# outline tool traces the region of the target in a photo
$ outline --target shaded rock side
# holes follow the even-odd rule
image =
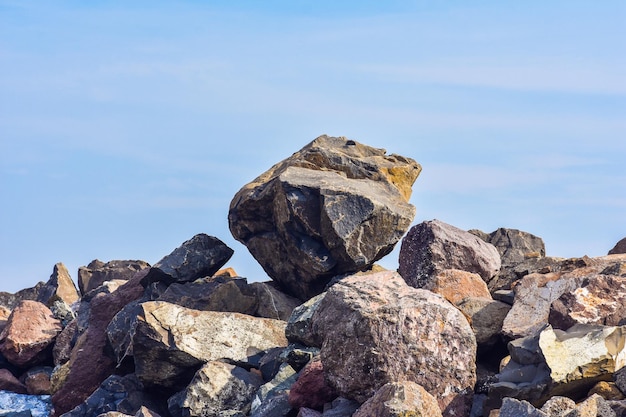
[[[470,409],[476,377],[475,363],[476,343],[474,333],[462,313],[442,297],[426,290],[409,287],[397,272],[388,271],[368,275],[348,277],[333,285],[326,293],[313,317],[312,325],[323,340],[321,355],[327,380],[343,396],[363,402],[370,398],[384,383],[408,380],[421,385],[436,398],[444,416],[467,415]]]
[[[439,273],[446,269],[457,269],[478,274],[486,281],[492,278],[498,271],[501,265],[500,255],[495,247],[470,233],[435,219],[430,221],[423,222],[411,228],[402,241],[399,257],[399,266],[398,271],[410,286],[417,288],[427,288],[431,285],[430,281]]]
[[[180,389],[186,385],[202,363],[214,360],[223,360],[233,363],[247,363],[248,359],[261,351],[278,346],[286,346],[287,342],[284,333],[286,323],[278,320],[254,317],[237,313],[192,310],[174,304],[158,301],[141,303],[142,313],[137,322],[133,342],[133,349],[136,374],[147,387],[157,386]]]
[[[270,277],[274,280],[289,294],[304,301],[320,293],[332,277],[365,269],[390,252],[408,228],[415,215],[415,208],[408,203],[412,186],[422,168],[412,159],[393,154],[387,155],[385,149],[376,149],[342,137],[321,136],[290,157],[277,164],[245,186],[234,196],[229,209],[229,225],[233,237],[244,244]]]
[[[234,251],[225,244],[218,238],[201,233],[184,242],[182,245],[153,265],[149,272],[142,282],[145,287],[150,283],[159,281],[168,284],[176,282],[181,283],[193,281],[199,278],[209,277],[216,273],[231,257]]]
[[[148,263],[138,260],[113,260],[105,263],[97,259],[95,259],[86,266],[79,267],[78,272],[78,284],[81,294],[84,295],[101,286],[104,282],[118,280],[129,281],[135,274],[135,273],[150,266]]]
[[[52,306],[55,301],[61,301],[68,305],[72,304],[79,300],[80,297],[77,289],[67,269],[63,263],[56,263],[50,278],[40,292],[37,300],[49,307]]]
[[[621,254],[626,254],[626,238],[624,238],[619,241],[616,244],[608,253],[608,255]]]

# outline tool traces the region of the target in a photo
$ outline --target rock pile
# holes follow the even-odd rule
[[[411,227],[415,209],[408,203],[411,187],[421,169],[415,161],[346,139],[322,136],[241,189],[230,206],[229,221],[234,236],[245,243],[273,281],[250,283],[226,265],[233,252],[220,239],[202,233],[192,237],[154,265],[135,260],[93,261],[78,271],[78,288],[61,262],[55,266],[49,280],[14,294],[0,293],[0,415],[75,417],[189,417],[193,416],[310,417],[425,416],[431,417],[626,416],[626,254],[620,241],[607,257],[566,259],[546,256],[542,239],[529,233],[503,227],[491,233],[462,230],[435,219]],[[374,263],[401,241],[398,271],[386,271]]]

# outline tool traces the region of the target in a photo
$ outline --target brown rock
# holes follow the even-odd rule
[[[623,400],[626,398],[614,382],[601,381],[594,385],[587,395],[589,397],[595,394],[597,394],[607,400],[614,400],[616,401]]]
[[[108,354],[108,349],[106,329],[113,317],[127,304],[143,295],[143,287],[140,282],[149,270],[145,268],[135,272],[135,276],[113,293],[102,293],[95,296],[89,303],[89,310],[88,325],[84,332],[79,336],[75,346],[72,350],[68,364],[69,370],[62,386],[58,388],[52,398],[54,409],[54,416],[59,416],[71,410],[88,398],[113,371],[116,363]]]
[[[308,363],[302,370],[299,375],[298,379],[291,388],[289,394],[289,404],[296,409],[303,407],[309,408],[317,410],[322,410],[325,403],[329,403],[337,397],[336,391],[327,384],[324,378],[324,374],[322,362],[318,359]]]
[[[28,395],[51,395],[51,376],[52,368],[48,367],[44,368],[34,369],[28,371],[22,378],[25,386],[26,386]]]
[[[436,399],[431,395],[421,386],[411,381],[398,382],[388,383],[377,390],[373,397],[369,399],[354,413],[352,417],[405,417],[409,416],[414,417],[432,417],[443,416]]]
[[[26,386],[19,381],[8,369],[0,368],[0,390],[8,391],[17,393],[22,394],[26,394],[27,390]]]
[[[279,290],[270,282],[253,282],[250,286],[256,297],[258,304],[255,316],[287,321],[290,317],[294,309],[302,303],[299,300],[286,294]]]
[[[466,298],[471,297],[492,300],[492,297],[484,280],[477,274],[456,269],[446,269],[436,274],[434,277],[424,289],[427,289],[441,295],[453,304],[457,305]]]
[[[456,307],[468,318],[475,335],[479,349],[494,346],[501,338],[502,328],[504,320],[512,307],[503,302],[481,298],[468,297],[461,302]]]
[[[433,220],[421,223],[411,228],[403,239],[399,257],[399,266],[398,271],[410,286],[417,288],[427,288],[432,280],[437,274],[446,269],[456,269],[476,273],[487,281],[497,273],[501,266],[500,255],[495,247],[470,233],[438,220]]]
[[[436,397],[444,416],[467,415],[472,402],[473,390],[476,380],[475,365],[476,343],[474,334],[463,314],[440,296],[426,290],[409,287],[396,272],[388,271],[368,275],[347,277],[332,286],[327,292],[313,316],[312,325],[323,338],[321,357],[328,382],[344,396],[362,402],[372,396],[376,390],[386,383],[407,380],[418,383]]]
[[[243,243],[272,279],[287,293],[304,301],[322,292],[329,281],[335,276],[368,269],[372,264],[389,253],[405,233],[414,217],[415,209],[409,202],[412,186],[422,168],[412,159],[392,154],[387,156],[385,150],[370,147],[342,137],[330,137],[325,135],[319,137],[290,157],[275,165],[245,186],[234,196],[229,209],[229,226],[234,238]]]
[[[80,267],[78,271],[78,284],[82,295],[84,295],[103,284],[105,281],[120,280],[127,281],[133,277],[137,271],[151,267],[148,263],[140,260],[114,260],[105,263],[97,259],[92,261],[89,265]]]
[[[50,278],[42,289],[38,296],[38,300],[50,308],[54,302],[58,300],[62,301],[68,305],[72,304],[79,300],[80,297],[77,289],[67,269],[63,263],[56,263],[53,269],[53,272]]]
[[[61,329],[61,324],[46,306],[36,301],[26,300],[20,302],[13,310],[7,322],[6,326],[0,334],[0,350],[10,363],[22,367],[34,365],[50,358],[52,352],[48,349]]]
[[[621,254],[626,254],[626,238],[622,238],[608,253],[608,255]]]

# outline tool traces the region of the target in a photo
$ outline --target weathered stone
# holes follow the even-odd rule
[[[136,373],[145,385],[149,387],[159,386],[168,388],[181,389],[186,385],[202,363],[214,360],[225,360],[232,363],[246,363],[249,357],[261,351],[278,346],[287,346],[287,341],[284,335],[285,322],[271,319],[259,318],[237,313],[192,310],[174,304],[158,301],[141,303],[142,313],[137,323],[133,343],[133,349]]]
[[[571,411],[567,413],[564,417],[616,417],[615,413],[610,406],[601,396],[594,394],[580,403]]]
[[[546,414],[550,417],[560,417],[564,416],[576,407],[575,401],[567,397],[559,396],[554,396],[547,400],[542,406],[540,410]]]
[[[495,275],[501,266],[500,255],[495,247],[470,233],[438,220],[434,220],[421,223],[411,228],[402,241],[399,259],[399,266],[398,271],[410,286],[418,288],[428,288],[437,274],[446,269],[456,269],[479,274],[486,282]]]
[[[243,243],[272,279],[278,283],[285,292],[302,300],[306,300],[320,293],[331,279],[338,275],[364,270],[390,252],[409,227],[415,215],[415,208],[408,203],[412,186],[422,168],[412,159],[393,154],[387,155],[385,149],[376,149],[342,137],[321,136],[288,158],[277,164],[245,186],[234,196],[229,209],[229,223],[231,232],[236,239]]]
[[[554,328],[567,329],[577,323],[594,324],[599,324],[611,326],[626,324],[626,277],[598,274],[585,280],[582,286],[571,291],[566,292],[553,302],[550,308],[549,322]]]
[[[115,411],[111,411],[100,414],[96,417],[162,417],[156,412],[151,410],[145,406],[141,406],[139,410],[134,414],[134,416],[127,414]]]
[[[272,283],[264,282],[255,282],[250,284],[250,288],[254,291],[258,304],[257,309],[254,315],[259,317],[263,317],[286,321],[290,318],[294,308],[301,304],[299,300],[284,293],[275,287]]]
[[[70,355],[68,363],[69,368],[63,384],[56,391],[52,398],[54,405],[54,416],[58,416],[73,409],[87,399],[114,370],[116,363],[108,354],[107,326],[114,316],[126,305],[142,296],[143,288],[140,282],[149,269],[144,268],[136,273],[134,277],[129,280],[116,291],[112,293],[101,293],[97,295],[88,303],[80,303],[89,305],[84,317],[85,327],[78,337]],[[77,325],[79,332],[81,326]]]
[[[325,292],[310,299],[293,310],[291,315],[288,320],[285,331],[287,339],[292,343],[300,343],[306,346],[317,347],[321,347],[322,343],[321,337],[312,329],[311,324],[312,317],[319,306],[325,294]]]
[[[37,301],[39,301],[48,307],[51,307],[54,302],[60,300],[69,306],[79,300],[80,297],[77,289],[67,269],[63,263],[56,263],[53,269],[53,272],[50,278],[42,288],[38,295]]]
[[[484,349],[492,346],[500,341],[503,322],[511,308],[511,306],[502,302],[484,298],[479,298],[469,297],[460,302],[457,307],[468,319],[476,337],[476,341],[479,349]]]
[[[572,398],[579,398],[586,394],[593,385],[602,380],[611,380],[614,372],[626,365],[626,352],[624,348],[626,341],[626,326],[617,327],[596,325],[577,324],[566,332],[548,327],[540,333],[539,344],[543,356],[550,371],[552,382],[550,395],[566,395]]]
[[[405,381],[401,382],[391,382],[384,385],[354,413],[352,417],[404,417],[408,416],[417,417],[433,417],[442,416],[436,399],[431,395],[421,386],[411,381]]]
[[[143,281],[143,285],[146,286],[153,282],[160,281],[168,284],[176,282],[181,283],[194,281],[199,278],[210,277],[220,269],[230,258],[234,251],[217,238],[206,234],[198,234],[185,242],[150,268],[150,271]]]
[[[102,382],[102,384],[82,403],[67,413],[63,414],[63,417],[77,417],[96,416],[108,411],[115,411],[132,415],[136,413],[147,400],[140,382],[132,375],[121,377],[123,376],[112,375]]]
[[[245,278],[233,278],[222,276],[217,277],[212,277],[202,278],[192,282],[182,283],[173,283],[159,296],[157,300],[176,304],[188,308],[205,311],[239,312],[243,314],[254,315],[258,306],[258,302],[253,291],[249,286]]]
[[[20,377],[27,389],[27,393],[31,395],[51,395],[51,384],[50,380],[53,368],[48,366],[42,366],[40,367],[35,367],[30,369]]]
[[[587,394],[588,397],[594,395],[592,394],[597,394],[607,400],[614,400],[616,401],[623,400],[626,398],[614,382],[601,381],[596,383]]]
[[[616,244],[608,253],[608,255],[621,254],[626,254],[626,238],[624,238],[619,241]]]
[[[305,407],[301,407],[303,408],[300,408],[296,417],[323,417],[322,413],[316,410],[310,409]]]
[[[26,394],[27,390],[26,386],[17,379],[8,369],[0,368],[0,391],[8,391],[21,394]]]
[[[273,416],[279,416],[286,415],[292,408],[289,402],[289,390],[297,380],[299,374],[288,364],[282,364],[279,370],[272,380],[261,386],[259,390],[255,393],[251,406],[251,416],[260,417],[268,415]]]
[[[520,280],[515,288],[515,301],[503,323],[502,334],[511,339],[535,335],[547,325],[550,311],[550,305],[565,292],[573,290],[581,284],[583,278],[567,277],[562,277],[560,273],[539,274],[535,273],[526,276]]]
[[[537,409],[531,404],[524,400],[520,401],[516,399],[506,397],[503,401],[501,409],[500,407],[499,417],[552,417],[547,414]]]
[[[374,274],[344,278],[329,289],[313,317],[313,327],[323,338],[321,357],[328,382],[344,396],[363,402],[373,395],[376,390],[386,383],[402,380],[415,381],[437,398],[444,416],[465,415],[469,413],[476,376],[475,369],[476,341],[472,330],[462,313],[440,296],[426,290],[409,287],[397,272],[387,271]]]
[[[97,288],[107,281],[119,280],[128,281],[139,271],[150,267],[149,263],[139,260],[114,260],[105,263],[97,259],[89,263],[89,265],[79,267],[78,272],[78,284],[81,294],[85,295],[91,291]]]
[[[67,325],[65,327],[59,334],[55,340],[55,342],[52,353],[53,355],[53,362],[55,366],[62,364],[69,361],[71,352],[75,342],[75,338],[77,337],[78,323],[76,319],[75,319]]]
[[[493,300],[485,282],[478,274],[456,269],[445,269],[434,276],[424,288],[441,295],[453,304],[457,305],[467,297],[483,298],[489,300]]]
[[[474,231],[469,231],[487,242],[495,246],[500,255],[502,264],[500,270],[488,283],[489,289],[492,291],[499,289],[507,289],[511,287],[515,281],[522,277],[516,270],[517,266],[529,260],[534,264],[539,259],[545,257],[545,246],[542,239],[532,234],[515,229],[500,228],[489,234],[479,234]]]
[[[245,416],[249,412],[252,399],[256,391],[263,383],[260,377],[234,365],[216,361],[209,361],[198,370],[190,383],[182,393],[174,396],[168,403],[169,410],[173,417],[194,416],[233,416],[238,415]]]
[[[39,282],[33,287],[27,288],[19,291],[15,293],[0,292],[0,306],[4,307],[10,311],[14,309],[14,307],[22,301],[29,300],[33,301],[37,301],[39,297],[39,294],[46,285],[44,282]]]
[[[16,417],[23,413],[22,416],[28,415],[34,417],[49,417],[52,407],[49,396],[45,395],[37,396],[0,391],[0,410],[13,412]],[[2,414],[9,417],[11,414]]]
[[[341,397],[338,397],[330,403],[325,404],[324,409],[322,415],[324,417],[349,417],[353,415],[360,406],[359,402],[349,399]]]
[[[108,343],[113,352],[117,365],[115,366],[119,369],[125,369],[128,362],[132,362],[133,352],[132,338],[133,338],[138,317],[143,311],[140,305],[144,296],[125,305],[110,321],[106,329],[106,335]]]
[[[61,324],[53,315],[49,308],[37,301],[26,300],[21,302],[13,309],[5,327],[0,334],[0,350],[10,363],[22,367],[31,366],[52,358],[51,350],[54,339],[61,330]]]
[[[332,401],[338,396],[335,390],[328,385],[325,380],[322,362],[319,360],[314,360],[305,366],[300,373],[298,379],[291,388],[289,395],[289,402],[292,407],[296,409],[304,407],[321,410],[324,404]]]

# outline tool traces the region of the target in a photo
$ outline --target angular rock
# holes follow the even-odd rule
[[[594,394],[580,403],[571,411],[564,416],[567,417],[616,417],[616,413],[611,408],[610,404],[597,394]]]
[[[547,400],[540,410],[549,416],[564,416],[571,411],[575,409],[576,405],[575,401],[567,397],[558,396],[554,396]]]
[[[624,238],[617,242],[616,244],[608,253],[608,255],[621,254],[626,254],[626,238]]]
[[[20,377],[27,389],[27,393],[31,395],[51,395],[51,385],[50,378],[54,368],[47,366],[35,367],[30,369]]]
[[[316,410],[311,409],[304,407],[300,408],[298,413],[296,417],[323,417],[322,413]]]
[[[18,380],[9,370],[4,368],[0,368],[0,391],[9,391],[14,393],[25,394],[27,393],[27,389],[25,385]]]
[[[140,270],[129,280],[116,291],[112,293],[101,293],[97,295],[88,303],[81,303],[89,306],[83,319],[84,329],[81,334],[80,323],[78,327],[79,335],[70,355],[66,376],[63,383],[55,392],[52,398],[54,405],[54,416],[58,416],[73,409],[87,399],[114,370],[116,363],[110,356],[106,330],[109,323],[116,314],[126,305],[142,296],[143,288],[140,281],[149,270],[145,268]],[[78,317],[77,322],[81,322]]]
[[[78,321],[75,319],[67,325],[65,327],[59,334],[55,340],[55,342],[52,353],[53,355],[53,362],[55,366],[60,365],[69,361],[71,352],[77,337],[78,327]]]
[[[117,365],[118,369],[132,368],[131,364],[133,355],[133,350],[132,339],[135,333],[137,320],[142,311],[140,304],[143,300],[143,296],[142,298],[132,301],[123,307],[111,320],[107,326],[106,331],[106,335],[109,345],[113,352]]]
[[[500,255],[495,247],[470,233],[438,220],[434,220],[421,223],[411,228],[402,241],[399,259],[399,266],[398,271],[410,286],[418,288],[427,288],[436,275],[446,269],[457,269],[475,273],[481,276],[483,280],[488,281],[497,273],[501,265]]]
[[[317,347],[321,347],[322,343],[321,337],[312,329],[311,322],[313,315],[318,308],[322,300],[326,293],[324,292],[310,299],[304,303],[296,307],[289,318],[285,330],[286,336],[290,343],[300,343],[306,346]]]
[[[577,323],[592,324],[599,324],[611,326],[626,324],[626,277],[599,274],[585,280],[582,286],[563,294],[550,305],[549,322],[554,328],[567,329]]]
[[[521,277],[515,273],[514,268],[518,265],[529,259],[539,259],[545,256],[545,244],[541,238],[529,233],[515,229],[500,228],[489,234],[478,234],[474,231],[469,231],[496,247],[500,255],[502,263],[500,271],[489,282],[489,287],[492,291],[497,289],[506,288],[510,288],[515,281]]]
[[[421,386],[411,381],[405,381],[401,382],[391,382],[384,385],[354,413],[352,417],[403,417],[407,416],[418,417],[433,417],[442,416],[436,399],[431,395]]]
[[[260,377],[234,365],[216,361],[210,361],[204,365],[197,372],[185,390],[171,398],[168,402],[169,411],[173,417],[192,416],[228,416],[247,415],[255,392],[264,383]]]
[[[78,284],[81,294],[84,295],[97,288],[107,281],[119,280],[128,281],[139,271],[150,267],[149,263],[139,260],[113,260],[105,263],[97,259],[91,262],[86,266],[79,267],[78,274]]]
[[[479,298],[469,297],[460,302],[457,307],[468,319],[475,335],[479,350],[483,350],[494,345],[500,341],[501,337],[503,322],[510,310],[511,306],[502,302],[483,298]]]
[[[164,282],[168,284],[175,282],[181,283],[193,281],[199,278],[209,277],[216,273],[230,258],[234,251],[216,237],[201,233],[196,235],[185,242],[150,268],[150,271],[143,281],[143,285],[146,286],[153,282]]]
[[[313,326],[323,339],[321,357],[328,382],[344,396],[362,402],[368,399],[385,383],[403,380],[409,380],[420,384],[437,399],[444,416],[467,415],[471,407],[473,390],[476,379],[475,366],[476,344],[474,333],[462,313],[440,296],[429,291],[409,287],[397,272],[388,271],[379,273],[345,278],[331,287],[327,292],[313,317]]]
[[[607,400],[612,400],[616,401],[623,400],[626,398],[622,392],[617,386],[614,382],[601,381],[596,383],[587,394],[588,398],[594,394],[598,394],[603,398]]]
[[[445,269],[435,275],[431,281],[423,288],[441,295],[454,305],[457,305],[468,297],[481,298],[488,300],[493,300],[484,280],[477,274],[456,269]]]
[[[552,417],[547,414],[537,409],[531,404],[524,400],[520,401],[516,399],[506,397],[503,401],[501,409],[500,407],[499,417]]]
[[[66,304],[70,305],[78,301],[80,297],[77,289],[67,269],[63,263],[56,263],[53,269],[53,272],[50,278],[42,288],[38,295],[37,301],[41,302],[48,307],[51,307],[55,301],[61,301]]]
[[[288,400],[289,391],[298,378],[297,372],[288,364],[282,364],[278,372],[272,380],[261,386],[259,390],[255,393],[251,406],[251,416],[256,417],[274,416],[279,417],[287,414],[292,408]]]
[[[322,411],[324,403],[328,403],[335,399],[338,395],[335,390],[328,385],[325,380],[322,362],[319,360],[314,360],[306,365],[302,370],[297,380],[291,388],[289,392],[289,403],[294,409],[298,409],[304,407]]]
[[[2,391],[0,391],[0,410],[13,412],[16,413],[22,413],[30,412],[29,416],[36,417],[49,417],[52,407],[49,396],[45,395],[37,396],[13,393]],[[10,416],[10,414],[6,414],[5,415]]]
[[[325,404],[324,409],[322,415],[324,417],[349,417],[353,415],[360,406],[359,402],[342,397],[338,397],[329,404]]]
[[[286,321],[290,318],[294,308],[301,304],[301,301],[284,293],[275,287],[272,283],[264,282],[255,282],[250,284],[250,288],[254,291],[258,304],[255,316],[269,318]]]
[[[626,352],[624,348],[626,341],[626,326],[608,326],[577,324],[566,332],[548,327],[540,333],[539,344],[542,354],[549,369],[552,381],[550,395],[566,395],[572,398],[580,398],[585,395],[594,384],[602,380],[611,380],[614,372],[626,365]]]
[[[235,195],[231,203],[228,217],[231,232],[236,239],[244,244],[267,273],[285,292],[302,300],[306,300],[320,293],[331,279],[338,275],[364,270],[390,252],[406,231],[414,217],[415,208],[408,203],[412,185],[422,169],[414,160],[397,155],[386,155],[386,150],[373,148],[342,137],[321,136],[290,157],[277,164],[245,186]]]
[[[49,308],[37,301],[26,300],[21,302],[13,309],[5,327],[0,334],[0,350],[10,363],[22,367],[31,366],[52,358],[51,348],[55,338],[62,329],[59,321],[53,315]]]
[[[0,292],[0,306],[4,307],[10,311],[18,304],[22,301],[29,300],[33,301],[37,301],[39,297],[39,294],[46,285],[44,282],[39,282],[33,287],[27,288],[19,291],[15,293]]]
[[[202,363],[214,360],[225,360],[231,363],[247,363],[249,357],[261,351],[278,346],[287,346],[287,341],[284,335],[285,322],[271,319],[258,318],[236,313],[191,310],[174,304],[158,301],[141,303],[142,313],[137,323],[133,343],[133,349],[136,374],[147,387],[157,386],[176,389],[184,388]]]

